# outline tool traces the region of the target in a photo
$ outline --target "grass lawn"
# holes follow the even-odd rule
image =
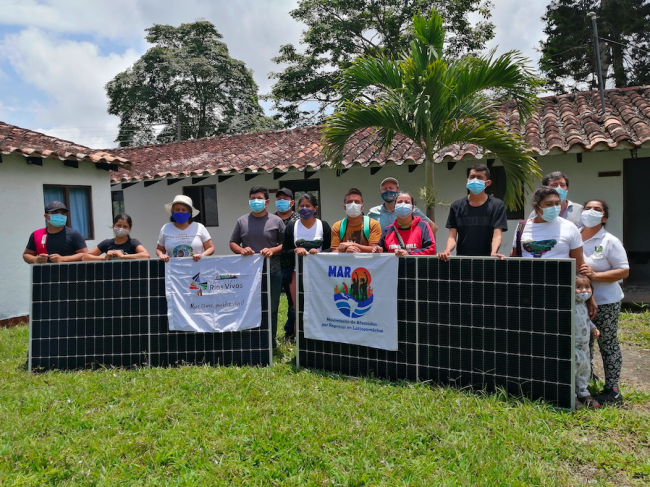
[[[27,326],[0,330],[0,484],[5,485],[360,485],[568,485],[648,485],[650,481],[650,395],[624,389],[625,407],[567,413],[542,404],[421,385],[349,378],[292,368],[296,349],[285,341],[276,353],[275,366],[267,368],[190,367],[43,373],[32,376],[24,370],[28,335]],[[625,315],[620,327],[622,340],[648,348],[650,315]]]

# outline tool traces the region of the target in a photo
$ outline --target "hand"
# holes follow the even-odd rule
[[[348,248],[351,244],[351,242],[340,242],[338,248],[337,247],[338,252],[346,252],[347,246]]]
[[[39,254],[36,258],[35,263],[40,263],[38,264],[47,263],[49,256],[48,254]]]
[[[592,295],[592,296],[586,303],[589,315],[589,319],[592,320],[596,317],[598,311],[598,307]]]
[[[383,252],[383,248],[377,245],[372,248],[372,253],[381,253]]]
[[[194,254],[192,257],[192,258],[194,262],[198,262],[201,258],[204,255],[201,253],[197,254]]]
[[[351,244],[346,247],[345,252],[350,253],[360,253],[361,251],[361,250],[357,245]]]
[[[301,256],[306,256],[307,254],[307,253],[306,249],[302,248],[296,248],[294,251],[295,254]]]
[[[274,254],[273,255],[273,250],[268,248],[265,248],[260,251],[260,253],[261,255],[266,258],[272,257]]]
[[[594,339],[598,339],[599,338],[601,334],[597,327],[591,330],[591,334]]]
[[[503,260],[505,257],[505,255],[499,253],[493,252],[495,253],[491,253],[491,257],[497,257],[501,260]]]
[[[64,258],[58,254],[51,254],[49,257],[51,262],[54,263],[59,263],[64,262]]]
[[[584,275],[588,277],[589,279],[593,279],[594,278],[596,273],[594,271],[589,265],[585,264],[584,264],[579,268],[579,273]]]
[[[163,262],[168,263],[170,259],[169,255],[165,253],[161,253],[159,256],[159,257]]]
[[[398,249],[395,251],[395,255],[399,257],[405,256],[409,255],[408,251],[404,249]]]
[[[310,249],[309,254],[314,255],[318,254],[320,251],[317,249]]]
[[[113,257],[114,256],[113,251],[109,251],[105,254],[104,259],[105,260],[111,260]]]
[[[253,255],[256,253],[249,247],[245,247],[247,248],[242,248],[242,250],[241,255],[244,256]]]
[[[441,261],[447,262],[448,261],[451,254],[451,252],[447,251],[443,251],[445,252],[439,253],[437,254]]]

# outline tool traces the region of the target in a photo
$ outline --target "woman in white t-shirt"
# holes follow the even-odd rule
[[[576,260],[576,270],[580,269],[584,262],[583,257],[582,241],[578,228],[572,223],[558,216],[561,210],[561,202],[559,194],[554,188],[546,187],[541,187],[536,190],[532,200],[533,208],[536,214],[534,218],[529,219],[523,225],[519,225],[515,234],[511,256],[517,256],[529,258],[572,258]]]
[[[156,253],[161,260],[169,262],[170,257],[192,257],[194,261],[198,261],[203,256],[213,255],[215,249],[209,234],[203,225],[193,220],[200,212],[193,207],[193,203],[190,197],[177,194],[171,203],[165,205],[165,209],[171,216],[171,222],[163,226],[158,239]]]
[[[292,251],[298,255],[305,256],[309,254],[313,255],[323,251],[331,251],[331,228],[328,223],[315,217],[318,206],[317,201],[314,195],[310,193],[305,193],[297,202],[300,219],[294,223],[288,225],[285,230],[283,245],[283,252]],[[291,294],[294,304],[296,301],[296,275],[294,270],[290,287]]]
[[[605,382],[603,391],[595,397],[599,403],[619,402],[623,399],[619,391],[619,383],[622,364],[622,356],[617,335],[619,317],[623,293],[619,281],[629,276],[629,265],[625,249],[619,239],[607,232],[604,227],[609,215],[609,209],[607,203],[601,200],[591,200],[585,203],[581,218],[584,226],[581,232],[581,237],[584,244],[585,262],[579,271],[592,281],[593,293],[599,311],[593,321],[601,333],[598,342],[605,373]],[[593,339],[590,344],[593,358]]]

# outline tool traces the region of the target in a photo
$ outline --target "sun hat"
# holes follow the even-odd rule
[[[395,183],[398,187],[399,189],[399,183],[397,179],[393,177],[387,177],[389,178],[385,178],[380,184],[380,189],[381,189],[384,183],[391,181]]]
[[[172,209],[174,204],[179,203],[186,205],[192,209],[192,217],[196,217],[200,212],[200,211],[193,207],[192,199],[188,196],[182,195],[176,195],[172,201],[172,202],[164,205],[166,211],[171,215],[172,213]]]

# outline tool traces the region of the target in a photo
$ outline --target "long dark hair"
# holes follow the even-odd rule
[[[113,225],[114,225],[120,220],[125,220],[128,224],[131,229],[132,227],[132,220],[131,218],[128,214],[124,213],[120,213],[115,216],[113,220]]]

